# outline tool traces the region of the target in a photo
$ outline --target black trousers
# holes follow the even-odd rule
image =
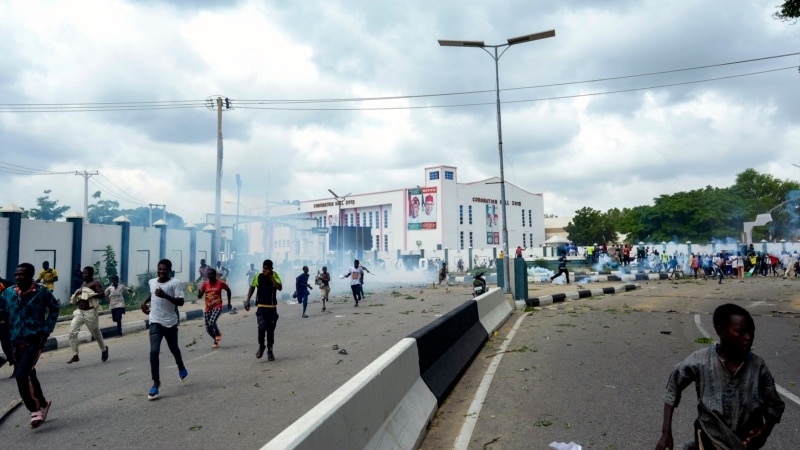
[[[551,281],[558,277],[563,273],[564,274],[566,278],[566,282],[569,283],[569,274],[568,270],[564,268],[560,268],[558,272],[553,276],[549,279],[551,279]]]
[[[16,363],[14,367],[14,374],[20,395],[27,409],[31,412],[37,411],[46,405],[46,401],[38,379],[36,373],[35,366],[42,352],[47,336],[43,335],[37,335],[25,339],[25,341],[13,347],[13,353]]]
[[[265,333],[266,335],[266,346],[270,349],[272,349],[275,339],[274,340],[276,326],[279,316],[277,312],[277,308],[257,308],[256,314],[258,326],[258,342],[259,346],[265,346]]]

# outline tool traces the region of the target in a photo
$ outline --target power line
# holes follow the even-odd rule
[[[45,171],[38,169],[30,168],[10,163],[0,162],[0,172],[7,173],[17,174],[34,175],[52,175],[73,174],[75,171],[63,172],[57,172]]]
[[[110,187],[98,179],[92,179],[91,182],[97,189],[109,196],[109,197],[125,203],[131,203],[135,205],[143,206],[146,204],[117,187],[116,189]],[[100,177],[108,180],[101,172]]]
[[[634,88],[599,92],[519,100],[503,101],[502,104],[535,102],[596,96],[638,91],[702,83],[763,74],[792,69],[797,69],[797,65],[788,67],[778,68],[755,72],[698,80]],[[483,102],[440,105],[408,106],[386,107],[320,108],[322,107],[313,108],[297,107],[299,108],[279,107],[237,106],[241,109],[254,109],[288,111],[370,111],[393,110],[437,109],[448,108],[493,105],[497,103],[493,102]]]
[[[504,91],[534,89],[565,86],[617,80],[651,76],[727,66],[800,55],[800,52],[796,52],[779,55],[757,58],[707,65],[630,75],[567,82],[500,89]],[[376,97],[358,98],[291,100],[234,100],[238,103],[289,104],[302,103],[351,102],[397,100],[402,99],[425,98],[447,96],[466,95],[488,93],[495,93],[496,89],[486,89],[488,90],[467,91],[447,93]]]
[[[208,99],[200,100],[150,101],[124,102],[92,102],[70,103],[34,103],[30,104],[0,103],[0,113],[85,112],[98,112],[189,109],[208,107]],[[242,109],[295,110],[380,110],[442,108],[485,105],[487,103],[472,103],[445,105],[436,105],[412,107],[362,108],[284,108],[247,106],[251,105],[284,105],[318,103],[359,102],[428,98],[489,93],[496,90],[483,90],[411,95],[355,98],[260,100],[245,99],[234,100]],[[635,78],[736,65],[800,55],[800,51],[784,54],[706,65],[629,75],[540,85],[506,88],[502,91],[534,89],[575,85]],[[726,79],[765,73],[770,71],[762,71],[728,77],[722,77],[693,81],[652,86],[644,88],[636,88],[631,90],[650,89]],[[632,91],[630,90],[619,90],[602,93],[580,94],[580,96],[592,96]],[[551,98],[575,98],[573,96]],[[539,101],[547,99],[532,99],[531,101]]]

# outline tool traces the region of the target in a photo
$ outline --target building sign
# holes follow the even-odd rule
[[[426,188],[408,189],[408,207],[407,230],[429,230],[437,228],[437,210],[436,206],[438,202],[437,193],[437,187],[424,187]]]
[[[499,231],[500,227],[500,221],[499,214],[501,210],[496,204],[485,204],[486,231],[486,245],[499,245],[500,243]]]

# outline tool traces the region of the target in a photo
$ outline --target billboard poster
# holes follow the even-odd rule
[[[436,229],[437,225],[437,187],[424,187],[426,188],[408,189],[408,207],[407,230],[423,230]]]
[[[485,204],[486,231],[486,245],[499,245],[500,241],[499,234],[499,211],[496,205]]]

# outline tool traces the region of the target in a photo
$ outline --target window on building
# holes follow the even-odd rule
[[[527,248],[527,236],[524,232],[523,235],[523,243],[522,247],[525,248]]]
[[[429,173],[429,180],[438,180],[439,178],[439,172],[437,171],[432,171],[430,172]]]
[[[525,211],[523,208],[522,213],[522,227],[525,227]]]
[[[460,230],[459,235],[460,235],[459,238],[460,240],[459,247],[462,251],[464,248],[464,232]]]
[[[464,210],[463,205],[459,205],[459,224],[462,225],[463,225],[464,221]]]
[[[474,248],[473,243],[473,233],[471,230],[469,233],[469,246],[470,248]]]
[[[389,226],[389,219],[388,210],[384,210],[384,228],[388,228]]]
[[[530,245],[533,246],[534,242],[533,238],[533,234],[531,233],[530,232],[529,237]]]
[[[528,226],[531,227],[532,225],[531,210],[529,210],[528,213]]]
[[[473,218],[472,209],[472,205],[468,205],[468,222],[471,226],[473,223]]]
[[[452,171],[444,171],[444,178],[447,180],[453,180],[454,178],[454,172]]]
[[[371,210],[368,215],[369,219],[369,227],[373,227],[373,213]]]
[[[384,243],[384,251],[389,251],[389,246],[388,235],[384,235],[383,237]]]

